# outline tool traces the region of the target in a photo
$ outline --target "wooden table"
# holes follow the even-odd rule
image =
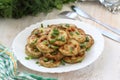
[[[105,47],[103,52],[101,56],[95,62],[88,66],[83,69],[75,71],[65,73],[55,74],[46,73],[36,72],[29,69],[28,69],[22,65],[18,62],[18,67],[20,71],[25,71],[37,74],[43,76],[48,77],[52,77],[57,78],[60,80],[120,80],[120,43],[118,43],[109,39],[105,37],[104,36],[105,42]],[[17,34],[24,29],[32,24],[37,23],[35,22],[40,22],[40,21],[48,19],[59,18],[57,15],[58,13],[66,10],[70,10],[70,5],[72,5],[72,3],[68,5],[65,5],[61,11],[55,10],[48,14],[44,14],[42,13],[36,16],[30,16],[19,19],[0,19],[0,42],[4,45],[5,45],[10,48],[11,48],[11,46],[12,42]],[[80,6],[83,9],[91,15],[100,20],[115,27],[120,29],[120,14],[113,14],[108,11],[108,10],[98,3],[92,2],[85,2],[83,3],[77,3],[76,5]],[[84,21],[96,26],[97,27],[101,27],[101,28],[103,27],[99,25],[94,22],[90,21],[91,20],[86,20],[82,18],[80,18]]]

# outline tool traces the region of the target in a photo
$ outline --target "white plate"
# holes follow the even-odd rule
[[[58,73],[67,72],[83,68],[91,64],[92,63],[99,57],[103,50],[104,46],[104,41],[103,37],[99,31],[94,27],[93,26],[86,23],[75,20],[63,19],[55,19],[51,20],[46,20],[42,22],[31,25],[32,26],[28,27],[24,30],[18,34],[14,40],[12,45],[13,51],[19,61],[26,67],[33,70],[41,72],[54,73]],[[36,60],[25,60],[25,58],[27,55],[25,53],[25,46],[27,42],[26,42],[29,35],[31,34],[32,30],[40,26],[41,23],[42,23],[46,26],[51,24],[55,24],[64,23],[74,24],[78,27],[83,29],[86,33],[92,35],[92,38],[93,36],[95,42],[94,44],[88,52],[86,52],[86,56],[82,62],[80,63],[72,64],[68,64],[64,66],[60,66],[55,68],[48,68],[41,66],[40,67],[37,63],[36,65]]]

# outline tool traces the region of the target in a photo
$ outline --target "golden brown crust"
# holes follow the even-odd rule
[[[27,40],[27,44],[29,44],[33,45],[37,42],[38,38],[36,35],[30,35]]]
[[[45,61],[46,57],[41,57],[39,61],[40,65],[41,65],[45,67],[51,68],[56,67],[60,65],[60,61],[56,61],[51,59],[48,59],[48,61]]]
[[[80,33],[81,39],[80,38],[78,39],[80,43],[84,42],[86,39],[86,35],[84,31],[82,29],[78,28],[78,32]]]
[[[36,35],[37,37],[41,37],[43,35],[48,35],[48,33],[49,33],[51,28],[40,28],[42,27],[34,29],[31,33],[31,35]]]
[[[74,56],[67,56],[63,58],[64,61],[71,64],[80,62],[84,59],[85,55],[85,52],[82,52]]]
[[[36,35],[38,37],[42,36],[41,35],[41,33],[39,29],[37,28],[38,29],[34,29],[31,33],[31,35]]]
[[[47,58],[57,60],[57,61],[62,59],[63,57],[63,55],[59,52],[53,52],[51,53],[44,53],[43,56],[45,56]]]

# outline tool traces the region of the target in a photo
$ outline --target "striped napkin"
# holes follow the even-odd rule
[[[25,72],[21,72],[17,71],[17,60],[13,53],[12,52],[12,51],[0,44],[0,80],[56,80],[58,79],[48,78],[44,78],[44,77],[29,73]]]

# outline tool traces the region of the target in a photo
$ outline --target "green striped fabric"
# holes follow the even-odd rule
[[[11,51],[7,48],[0,44],[0,80],[56,80],[58,79],[48,78],[44,78],[44,77],[29,73],[23,72],[18,72],[17,69],[17,60],[13,53],[11,52],[13,51]]]

